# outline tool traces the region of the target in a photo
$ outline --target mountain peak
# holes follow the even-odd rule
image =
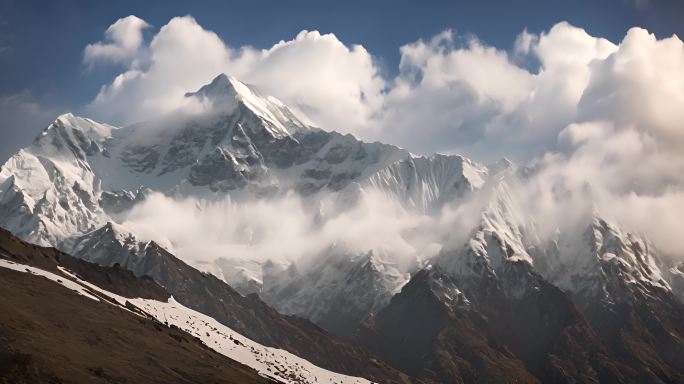
[[[222,100],[229,101],[238,100],[253,104],[261,99],[267,101],[271,101],[276,100],[272,97],[265,97],[255,86],[244,83],[232,76],[221,73],[214,78],[211,82],[203,86],[195,92],[189,92],[184,95],[187,97],[193,97],[206,98],[215,103]]]
[[[77,116],[70,112],[59,115],[46,129],[49,129],[54,126],[73,127],[79,127],[80,123],[88,120],[82,117]]]
[[[230,77],[225,74],[225,73],[221,73],[215,77],[212,81],[212,83],[229,82],[230,82],[230,78],[232,78],[232,76]]]
[[[42,131],[34,140],[30,149],[48,155],[55,155],[64,149],[66,149],[75,154],[77,158],[83,159],[86,154],[91,154],[101,150],[104,141],[111,136],[112,132],[117,128],[106,124],[98,123],[90,119],[77,116],[71,113],[66,113],[59,116]]]
[[[68,121],[74,118],[75,117],[72,112],[69,112],[62,114],[57,117],[56,121]]]
[[[195,92],[186,93],[185,97],[194,97],[211,102],[212,106],[221,110],[232,111],[240,104],[246,107],[263,120],[268,122],[276,136],[289,136],[292,130],[306,127],[283,102],[272,96],[267,96],[254,86],[242,82],[231,76],[221,73],[214,78],[210,83],[203,86]]]
[[[102,135],[108,135],[112,129],[115,129],[116,127],[106,124],[96,122],[88,118],[74,115],[71,111],[58,116],[45,130],[49,130],[54,127],[66,127],[88,133],[91,131],[95,131]]]
[[[209,83],[203,86],[198,90],[194,92],[189,92],[185,94],[185,97],[205,97],[210,99],[214,99],[218,97],[229,97],[233,98],[238,95],[233,83],[238,81],[222,73],[217,76]]]

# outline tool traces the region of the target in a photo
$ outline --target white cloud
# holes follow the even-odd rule
[[[380,123],[383,127],[383,138],[394,137],[393,142],[419,152],[460,152],[473,155],[470,150],[476,143],[487,139],[487,124],[498,116],[514,111],[530,92],[534,84],[532,75],[511,62],[506,52],[486,45],[471,37],[463,48],[454,45],[455,35],[450,31],[446,31],[427,42],[421,41],[401,47],[400,73],[394,80],[394,86],[387,94],[383,119]]]
[[[553,69],[566,66],[570,67],[581,66],[585,66],[595,59],[603,59],[616,50],[616,46],[608,40],[591,36],[583,29],[573,26],[566,22],[560,22],[552,27],[548,33],[542,33],[537,40],[537,44],[532,47],[534,51],[541,61],[543,66],[548,69]]]
[[[374,140],[398,144],[418,153],[460,152],[485,162],[506,156],[525,163],[534,159],[539,174],[525,189],[536,205],[531,207],[559,220],[570,214],[564,206],[579,212],[596,209],[658,239],[669,251],[684,251],[675,230],[684,227],[684,209],[682,202],[684,155],[684,45],[677,36],[659,40],[645,30],[633,27],[618,45],[564,22],[538,35],[523,30],[510,53],[473,38],[463,38],[448,30],[429,40],[421,40],[402,46],[398,76],[391,79],[382,77],[370,53],[360,46],[347,46],[333,35],[304,30],[291,40],[279,42],[266,49],[228,47],[215,33],[203,29],[192,17],[175,18],[161,28],[149,44],[141,46],[137,57],[146,59],[144,67],[131,61],[127,70],[102,89],[89,110],[107,122],[131,122],[184,106],[183,93],[200,87],[221,72],[229,73],[274,95],[305,114],[317,125]],[[516,64],[522,56],[539,63],[539,68],[532,71]],[[648,212],[658,213],[666,224],[654,226]],[[558,190],[565,191],[566,199],[558,199]]]
[[[292,40],[277,43],[269,49],[259,50],[249,47],[231,49],[213,32],[205,30],[190,16],[174,18],[159,31],[142,53],[148,60],[147,67],[130,66],[129,70],[119,75],[111,84],[104,86],[89,107],[90,112],[100,118],[113,123],[129,123],[173,110],[188,102],[183,95],[207,83],[219,73],[228,73],[246,82],[259,85],[266,93],[275,95],[294,108],[305,113],[315,124],[333,129],[360,134],[381,106],[381,96],[385,83],[378,73],[370,54],[361,46],[348,47],[331,34],[323,35],[316,31],[302,31]]]
[[[420,40],[401,47],[400,74],[393,79],[383,79],[370,53],[361,46],[347,46],[331,34],[302,31],[293,40],[279,42],[267,49],[260,50],[250,47],[230,48],[214,33],[204,29],[190,16],[174,18],[161,28],[149,44],[139,47],[141,39],[119,37],[113,41],[135,41],[138,59],[100,91],[88,110],[97,117],[112,123],[128,123],[173,110],[187,103],[184,93],[198,88],[223,71],[258,86],[304,114],[314,123],[325,128],[353,133],[362,138],[396,143],[418,153],[461,152],[482,160],[493,160],[502,155],[526,161],[554,149],[559,132],[570,123],[594,120],[610,120],[624,124],[652,125],[669,138],[678,137],[681,131],[673,122],[681,121],[681,84],[680,40],[675,37],[658,41],[644,30],[632,29],[619,46],[564,22],[556,24],[547,32],[536,35],[525,30],[519,35],[513,48],[515,55],[531,55],[541,64],[537,72],[531,72],[515,63],[506,51],[491,47],[472,37],[464,39],[447,30],[428,41]],[[138,26],[138,32],[147,23],[130,15],[108,28],[108,35],[123,29],[124,23]],[[641,95],[658,91],[658,98],[639,99]]]
[[[600,55],[588,63],[588,81],[577,103],[576,121],[562,130],[558,137],[558,149],[563,154],[547,155],[541,165],[543,171],[537,180],[539,189],[550,193],[562,181],[566,190],[575,195],[587,190],[591,193],[581,201],[559,201],[563,214],[582,205],[592,204],[602,214],[633,230],[646,234],[658,247],[673,255],[684,254],[684,242],[679,234],[684,224],[684,143],[684,110],[684,43],[675,36],[666,39],[658,40],[644,29],[631,28],[620,44],[613,49],[609,55]]]
[[[591,79],[579,103],[579,118],[585,120],[607,120],[630,126],[658,137],[665,143],[670,143],[684,149],[684,70],[684,43],[676,36],[660,40],[642,28],[631,28],[614,54],[604,60],[593,62],[590,67]]]
[[[127,71],[120,74],[109,84],[102,87],[98,95],[87,108],[89,112],[106,121],[119,124],[137,122],[187,106],[191,100],[183,96],[186,92],[197,89],[201,85],[211,80],[212,76],[225,71],[225,63],[229,61],[230,51],[216,34],[200,27],[193,18],[187,16],[174,18],[161,28],[141,54],[147,58],[146,68],[140,68],[135,65],[131,66]]]
[[[592,37],[582,29],[563,22],[555,25],[547,32],[537,36],[524,31],[517,40],[527,40],[529,45],[524,49],[540,63],[538,71],[533,74],[533,83],[524,100],[512,112],[499,114],[490,121],[483,122],[489,134],[479,144],[478,152],[505,154],[519,161],[526,161],[554,148],[558,133],[567,125],[577,120],[577,106],[590,79],[590,64],[595,60],[604,59],[616,49],[615,45],[604,39]]]
[[[362,46],[356,45],[349,47],[340,42],[334,34],[321,34],[317,31],[302,31],[292,40],[279,42],[269,49],[260,51],[245,48],[230,64],[228,70],[237,77],[258,85],[265,91],[280,98],[289,105],[303,112],[316,124],[325,128],[363,135],[363,131],[374,127],[370,124],[382,105],[382,91],[386,84],[380,76],[371,56]]]
[[[400,67],[401,74],[397,81],[401,82],[419,79],[417,85],[432,88],[440,88],[456,83],[462,83],[470,88],[478,97],[481,102],[491,101],[501,105],[502,111],[508,111],[516,107],[521,100],[525,98],[529,92],[532,84],[532,76],[526,71],[519,68],[511,63],[506,52],[484,45],[472,37],[465,48],[455,48],[452,44],[454,37],[452,32],[448,31],[435,37],[428,43],[421,41],[403,46]]]
[[[145,21],[133,15],[131,15],[118,20],[105,31],[105,41],[87,45],[84,50],[83,55],[83,59],[86,64],[92,64],[99,61],[127,64],[134,59],[139,53],[139,49],[143,41],[142,31],[150,26]]]
[[[228,199],[208,202],[191,198],[179,200],[157,193],[151,195],[125,215],[122,224],[143,238],[159,242],[183,259],[195,263],[208,263],[219,258],[250,260],[264,262],[268,260],[282,262],[305,261],[320,254],[334,244],[354,254],[364,254],[371,250],[389,253],[403,271],[414,264],[417,256],[431,250],[429,246],[438,235],[443,235],[452,228],[439,222],[407,211],[383,194],[367,190],[353,209],[338,211],[332,201],[323,201],[325,214],[306,208],[309,204],[293,193],[274,198],[235,202]],[[422,236],[414,235],[408,240],[404,234],[418,226],[427,228]]]
[[[526,203],[525,209],[538,223],[540,228],[545,228],[551,232],[558,228],[565,228],[579,226],[582,231],[586,226],[587,215],[592,215],[596,212],[603,217],[618,223],[624,228],[644,234],[669,255],[681,255],[684,251],[684,242],[679,234],[684,223],[684,176],[681,172],[684,166],[684,150],[668,150],[668,145],[631,126],[620,126],[610,122],[590,122],[570,125],[562,131],[559,137],[559,145],[563,152],[548,152],[536,165],[537,173],[520,186],[520,196]]]

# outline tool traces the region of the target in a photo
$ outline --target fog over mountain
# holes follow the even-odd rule
[[[271,347],[282,348],[344,374],[420,382],[470,382],[484,374],[488,383],[508,379],[523,382],[628,382],[633,376],[644,382],[677,382],[684,377],[684,237],[684,43],[675,35],[660,40],[643,28],[633,27],[616,43],[562,21],[537,34],[522,30],[509,50],[493,47],[476,37],[446,30],[431,38],[403,44],[397,75],[389,77],[369,50],[317,31],[303,31],[266,49],[232,47],[189,16],[175,17],[159,28],[132,14],[110,25],[102,40],[83,47],[83,65],[91,70],[105,65],[123,69],[81,110],[86,117],[63,113],[5,162],[0,172],[0,225],[27,242],[56,248],[88,262],[131,270],[137,278],[147,275],[192,308]],[[339,362],[301,340],[317,345],[307,320],[353,344]],[[365,367],[370,352],[387,361]],[[322,346],[338,342],[324,334]],[[252,326],[248,316],[263,316]]]
[[[520,188],[529,214],[549,232],[572,216],[596,210],[636,231],[644,232],[666,252],[676,255],[684,254],[684,244],[677,234],[682,224],[683,149],[682,130],[684,96],[678,91],[684,83],[682,41],[676,36],[660,40],[641,28],[630,29],[618,45],[562,22],[538,35],[522,31],[511,52],[490,47],[473,36],[463,37],[451,31],[403,46],[399,76],[386,80],[374,64],[372,55],[360,46],[347,46],[334,36],[305,31],[266,50],[228,47],[218,36],[202,28],[192,17],[174,18],[147,43],[138,38],[147,25],[133,16],[111,25],[108,35],[125,26],[130,42],[111,38],[99,44],[114,49],[129,49],[128,69],[103,88],[89,107],[89,112],[110,122],[132,122],[179,108],[202,110],[183,95],[190,89],[196,89],[220,72],[226,72],[281,99],[305,121],[330,130],[353,133],[356,137],[396,144],[416,153],[461,153],[489,164],[506,157],[535,169],[534,175]],[[89,45],[83,60],[92,65],[114,59],[104,52],[96,53]],[[539,62],[536,72],[530,72],[518,62]],[[643,215],[659,217],[657,224]]]

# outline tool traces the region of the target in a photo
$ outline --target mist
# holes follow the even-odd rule
[[[123,216],[121,223],[143,240],[154,240],[182,259],[195,265],[208,265],[219,259],[263,262],[270,261],[283,264],[295,263],[304,268],[319,255],[333,247],[350,256],[372,252],[377,256],[387,258],[402,272],[410,272],[437,256],[444,247],[461,247],[477,224],[482,210],[488,202],[490,193],[482,192],[443,207],[439,212],[430,215],[406,208],[399,202],[381,191],[370,188],[362,191],[352,205],[340,203],[340,196],[332,194],[320,200],[301,197],[292,191],[281,196],[240,201],[234,201],[230,197],[211,201],[194,198],[173,198],[160,193],[153,193]]]
[[[314,202],[302,199],[294,193],[288,193],[283,196],[236,202],[229,197],[216,201],[209,201],[192,198],[176,199],[155,192],[127,214],[122,224],[147,240],[155,240],[186,261],[205,263],[221,258],[234,258],[262,262],[269,260],[286,263],[313,257],[332,245],[347,248],[351,253],[382,249],[391,253],[402,265],[421,253],[427,241],[422,239],[409,243],[401,234],[422,225],[429,218],[408,212],[395,203],[373,193],[367,193],[351,210],[337,211],[331,201]]]

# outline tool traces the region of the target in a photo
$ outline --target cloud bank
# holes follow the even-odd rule
[[[187,102],[183,95],[207,83],[220,72],[228,73],[243,81],[258,85],[265,93],[277,96],[318,125],[346,132],[361,134],[360,128],[365,127],[382,105],[381,93],[385,85],[369,53],[361,46],[347,47],[331,34],[323,35],[316,31],[302,31],[292,40],[279,42],[268,49],[260,50],[250,47],[235,49],[228,46],[213,32],[205,30],[190,16],[172,18],[141,51],[140,56],[147,61],[144,67],[139,66],[140,60],[120,74],[109,84],[104,86],[88,108],[88,112],[101,119],[120,124],[131,123],[174,110]]]
[[[346,45],[333,35],[304,30],[292,39],[275,43],[271,48],[231,47],[190,16],[172,18],[149,42],[135,42],[146,22],[140,20],[125,39],[109,31],[121,29],[123,19],[109,27],[106,40],[88,47],[132,47],[127,69],[103,88],[88,107],[90,113],[106,122],[129,123],[177,109],[185,103],[183,93],[200,87],[220,72],[227,72],[276,96],[308,118],[311,123],[329,129],[352,133],[360,138],[397,144],[417,153],[461,153],[486,163],[505,156],[532,166],[536,174],[520,189],[529,199],[527,210],[541,223],[552,229],[573,211],[596,211],[648,236],[669,253],[684,254],[684,244],[679,233],[684,226],[684,114],[684,43],[676,36],[658,40],[652,33],[637,27],[630,29],[620,42],[611,42],[564,22],[538,34],[523,30],[510,50],[490,46],[474,37],[445,31],[427,40],[419,40],[400,47],[401,59],[396,77],[383,76],[371,53],[359,45]]]
[[[448,30],[427,41],[421,40],[402,46],[399,74],[393,78],[383,77],[371,54],[359,45],[347,46],[332,34],[304,30],[291,40],[275,43],[271,48],[230,47],[216,34],[203,28],[190,16],[172,18],[148,43],[143,42],[141,32],[148,24],[133,15],[115,22],[106,32],[107,40],[87,46],[83,55],[93,59],[130,60],[127,70],[103,87],[87,109],[94,116],[112,123],[127,124],[175,109],[184,103],[183,93],[198,88],[222,71],[261,88],[299,111],[313,123],[326,129],[352,133],[361,138],[395,143],[417,153],[456,152],[489,162],[505,155],[524,162],[556,148],[556,136],[569,124],[592,120],[617,118],[620,123],[649,124],[660,118],[662,129],[676,121],[681,87],[681,40],[675,36],[659,41],[644,29],[632,28],[619,45],[588,34],[582,29],[563,22],[538,35],[523,31],[510,51],[489,46],[474,37],[465,37]],[[539,62],[538,70],[532,72],[518,64],[522,60]],[[644,97],[655,93],[673,99],[664,101]]]
[[[193,198],[175,199],[156,192],[123,216],[122,224],[144,239],[156,241],[187,261],[202,265],[223,258],[264,262],[268,261],[305,263],[333,246],[343,249],[351,255],[364,254],[370,251],[389,254],[402,271],[416,264],[417,257],[431,258],[438,249],[433,246],[454,227],[441,225],[442,217],[429,217],[406,210],[397,202],[376,191],[369,190],[364,192],[358,203],[351,209],[338,210],[333,201],[322,201],[318,209],[310,209],[311,203],[292,193],[275,198],[236,202],[228,198],[216,201],[206,201]],[[408,237],[402,234],[423,227],[421,232]]]

